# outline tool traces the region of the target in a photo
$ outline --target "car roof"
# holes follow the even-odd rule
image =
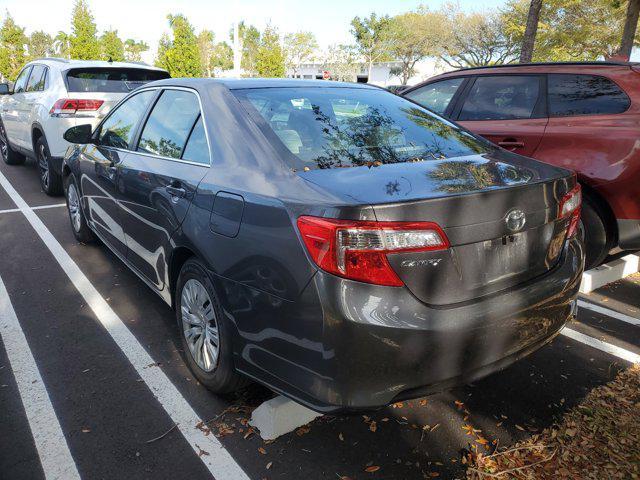
[[[583,61],[581,62],[539,62],[519,63],[515,63],[495,65],[472,67],[458,69],[450,72],[446,72],[446,74],[489,69],[514,68],[547,67],[583,66],[591,67],[596,66],[610,67],[613,66],[624,66],[628,67],[638,65],[638,62],[606,61]]]
[[[165,71],[164,69],[152,66],[142,62],[112,62],[97,60],[82,60],[68,59],[53,57],[47,57],[45,58],[35,59],[29,62],[29,64],[43,64],[49,66],[51,66],[64,71],[76,68],[132,68],[159,71]]]
[[[179,86],[190,86],[196,88],[214,84],[224,86],[231,90],[241,89],[301,87],[308,88],[317,88],[321,87],[328,88],[350,88],[377,89],[377,86],[355,83],[330,81],[324,80],[269,78],[173,78],[155,81],[151,84],[156,85]]]

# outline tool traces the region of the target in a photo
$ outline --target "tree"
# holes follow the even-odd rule
[[[35,31],[29,36],[28,43],[28,50],[30,59],[48,57],[54,54],[54,43],[51,35],[42,31]]]
[[[212,58],[214,47],[214,39],[215,37],[213,32],[208,30],[202,30],[197,38],[197,43],[200,57],[200,61],[204,75],[208,77],[213,77],[213,72]]]
[[[542,0],[531,0],[524,35],[520,57],[520,63],[528,63],[532,60],[540,13],[542,6]]]
[[[71,58],[85,60],[97,60],[100,56],[100,45],[97,36],[97,30],[95,22],[88,5],[87,0],[76,0],[72,12],[72,33],[69,38]]]
[[[125,59],[124,50],[124,44],[117,34],[117,30],[107,30],[101,37],[101,46],[102,52],[101,59],[109,61],[122,61]]]
[[[70,37],[67,33],[63,31],[59,31],[54,40],[53,47],[54,45],[54,53],[60,57],[70,59]]]
[[[238,25],[239,35],[239,39],[241,54],[241,68],[246,76],[257,76],[256,60],[260,44],[260,33],[257,28],[251,25],[247,26],[242,20]],[[231,29],[229,37],[232,45],[234,41],[233,34],[233,29]]]
[[[389,34],[390,26],[390,18],[387,16],[377,17],[375,13],[371,13],[368,18],[361,18],[356,16],[351,22],[351,32],[355,39],[358,47],[359,52],[364,58],[368,66],[368,77],[371,78],[373,63],[389,58],[389,53],[391,46],[391,38]]]
[[[542,5],[532,61],[591,61],[615,55],[620,46],[620,37],[626,16],[621,0],[545,0]],[[529,4],[527,0],[510,0],[501,13],[505,34],[517,45],[522,45]],[[634,42],[638,42],[639,38],[636,31]]]
[[[629,0],[628,3],[620,49],[618,50],[617,55],[628,61],[630,57],[632,49],[635,43],[638,21],[640,13],[640,0]]]
[[[159,42],[156,65],[168,70],[172,77],[198,77],[202,75],[202,69],[197,39],[193,28],[187,19],[182,14],[176,15],[168,15],[169,24],[172,30],[173,38],[166,34],[163,34]]]
[[[24,28],[18,26],[8,12],[0,29],[0,76],[7,80],[15,80],[20,70],[27,60],[26,45],[28,40],[24,32]]]
[[[496,12],[478,13],[464,13],[455,8],[449,8],[444,11],[448,24],[446,29],[448,33],[447,37],[442,39],[444,53],[439,57],[451,67],[460,68],[493,65],[513,62],[518,56],[521,42],[515,42],[508,34],[504,27],[503,17]]]
[[[390,53],[394,59],[400,62],[400,66],[392,68],[391,74],[398,76],[401,80],[402,85],[406,85],[409,79],[415,75],[415,64],[427,57],[440,55],[443,51],[441,40],[447,36],[446,27],[446,17],[441,12],[432,12],[425,8],[421,8],[418,12],[409,12],[396,16],[391,19],[389,35],[392,39]]]
[[[149,46],[145,42],[141,41],[137,41],[133,39],[127,39],[124,43],[124,57],[126,61],[133,62],[138,62],[142,61],[141,53],[149,50]]]
[[[211,59],[211,64],[214,71],[220,71],[233,69],[233,50],[230,45],[223,41],[215,44],[212,54]]]
[[[331,45],[326,51],[323,60],[323,69],[328,71],[332,80],[354,82],[357,78],[358,64],[356,47],[349,45]]]
[[[259,46],[256,57],[256,70],[259,76],[264,77],[284,77],[285,73],[285,60],[283,51],[280,42],[280,37],[276,28],[267,25],[261,36]]]
[[[295,78],[302,64],[310,60],[313,56],[318,47],[315,35],[311,32],[299,32],[287,34],[284,38],[285,67]]]

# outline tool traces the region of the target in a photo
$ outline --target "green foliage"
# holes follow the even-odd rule
[[[430,56],[437,56],[443,53],[443,44],[442,40],[448,36],[446,16],[440,12],[432,12],[424,7],[415,12],[410,12],[398,15],[391,19],[389,34],[392,40],[390,49],[390,53],[396,60],[400,62],[400,66],[392,69],[392,73],[399,77],[403,85],[406,85],[408,80],[416,74],[415,67],[416,63]]]
[[[259,46],[256,57],[256,70],[259,76],[264,77],[284,77],[285,73],[285,60],[283,51],[280,42],[280,37],[277,30],[268,24],[261,36]]]
[[[124,61],[125,57],[124,52],[124,46],[123,42],[119,37],[116,30],[110,30],[105,32],[101,37],[101,46],[102,52],[101,59],[108,61]]]
[[[331,45],[326,52],[323,61],[323,69],[329,72],[332,80],[341,81],[347,81],[351,82],[356,81],[358,68],[357,59],[358,52],[354,46],[348,45]]]
[[[383,16],[378,18],[375,13],[371,13],[368,18],[361,18],[356,16],[351,22],[351,32],[355,39],[359,53],[364,57],[368,64],[370,77],[373,63],[391,59],[390,52],[393,38],[390,34],[391,26],[391,20],[389,16]]]
[[[67,33],[63,31],[59,31],[55,38],[53,43],[55,56],[56,55],[60,57],[70,59],[70,37]]]
[[[71,58],[85,60],[95,60],[99,58],[101,53],[100,44],[97,37],[97,28],[89,7],[87,0],[76,0],[72,12],[72,33],[69,39],[70,47],[69,51]]]
[[[260,33],[257,28],[251,25],[247,26],[244,22],[239,22],[239,37],[242,51],[241,68],[246,76],[254,76],[258,75],[256,64],[258,53],[260,46]],[[231,32],[231,40],[233,43],[233,29]]]
[[[315,36],[312,32],[298,32],[285,35],[284,40],[285,67],[295,76],[298,72],[300,65],[311,60],[318,46]]]
[[[141,41],[137,41],[133,39],[127,39],[124,43],[124,57],[126,61],[133,62],[138,62],[142,61],[141,53],[149,50],[149,46],[145,42]]]
[[[218,42],[214,47],[211,58],[211,64],[213,69],[225,70],[229,70],[233,68],[233,50],[230,45],[223,41],[224,42]]]
[[[166,69],[174,77],[198,77],[202,75],[202,68],[198,46],[198,41],[192,26],[184,16],[180,14],[178,15],[168,15],[169,24],[172,30],[173,38],[166,34],[163,34],[159,42],[156,65]]]
[[[533,57],[533,61],[566,61],[595,60],[614,54],[619,47],[626,13],[626,2],[614,0],[545,0],[541,10]],[[519,46],[523,40],[529,3],[527,0],[511,0],[502,12],[505,33]],[[636,32],[635,44],[640,45],[640,35]]]
[[[213,77],[213,70],[212,57],[214,49],[214,42],[215,36],[213,32],[208,30],[203,30],[197,37],[197,42],[203,74],[207,77]]]
[[[51,56],[54,54],[54,43],[53,38],[49,34],[42,31],[35,31],[29,36],[28,43],[28,48],[29,58],[32,59],[41,58]]]
[[[23,65],[28,60],[25,46],[28,40],[24,32],[24,28],[18,26],[8,12],[0,30],[0,75],[5,79],[14,81]]]
[[[447,36],[441,40],[444,51],[440,58],[451,67],[458,68],[482,66],[509,63],[515,61],[519,55],[521,42],[517,42],[514,38],[511,31],[505,28],[505,21],[503,16],[497,12],[471,13],[465,13],[459,10],[457,6],[447,5],[443,11],[447,20]]]

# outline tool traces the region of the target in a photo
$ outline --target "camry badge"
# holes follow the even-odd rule
[[[512,232],[516,232],[521,230],[524,226],[526,222],[526,217],[525,213],[521,210],[517,209],[512,209],[506,216],[505,220],[507,228]]]

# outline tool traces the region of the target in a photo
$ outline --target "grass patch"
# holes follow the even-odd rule
[[[549,428],[525,441],[491,455],[469,454],[467,474],[467,480],[506,479],[528,480],[533,479],[640,479],[640,365],[636,365],[618,374],[612,382],[592,390],[581,404],[569,411],[563,418],[559,425]]]

